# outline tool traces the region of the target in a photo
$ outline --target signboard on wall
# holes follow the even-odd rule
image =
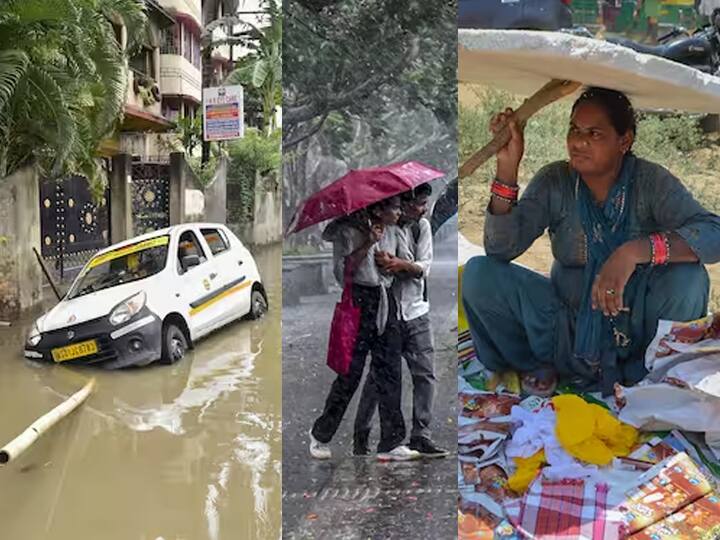
[[[243,87],[239,85],[232,86],[212,87],[203,89],[203,132],[205,141],[218,141],[242,138],[244,133]]]

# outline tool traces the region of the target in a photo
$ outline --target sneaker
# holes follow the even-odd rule
[[[419,437],[415,438],[411,438],[409,448],[418,452],[424,457],[431,458],[443,458],[449,456],[449,451],[435,445],[429,438],[423,437]]]
[[[331,451],[330,447],[326,444],[322,443],[313,437],[312,430],[309,433],[310,442],[309,446],[309,450],[312,457],[319,460],[326,460],[331,458]]]
[[[419,459],[422,455],[415,450],[410,449],[404,445],[400,445],[387,452],[378,453],[377,457],[379,461],[407,461]]]

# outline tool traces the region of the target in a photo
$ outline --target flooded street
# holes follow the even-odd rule
[[[107,371],[31,363],[22,359],[21,350],[31,319],[0,331],[0,445],[8,441],[83,385],[89,377],[96,377],[97,388],[85,404],[45,435],[19,459],[0,469],[0,521],[3,525],[2,539],[57,540],[100,538],[104,540],[168,540],[275,539],[281,536],[281,367],[280,362],[281,246],[252,250],[269,296],[270,312],[260,321],[239,321],[200,341],[184,360],[174,365],[118,371]]]

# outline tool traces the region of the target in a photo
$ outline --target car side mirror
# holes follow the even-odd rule
[[[181,260],[181,264],[183,271],[187,271],[191,268],[200,264],[200,257],[196,254],[189,255],[185,255]]]

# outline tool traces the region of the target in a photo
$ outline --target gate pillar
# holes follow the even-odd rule
[[[182,224],[185,220],[185,194],[187,179],[187,165],[185,159],[185,154],[181,152],[174,152],[170,154],[170,175],[169,198],[169,221],[170,225]]]
[[[38,173],[34,167],[27,167],[0,181],[0,321],[15,321],[23,311],[32,308],[42,301],[42,273],[33,249],[40,250],[40,218]],[[12,344],[15,350],[23,344]]]
[[[112,158],[112,171],[110,177],[110,243],[113,244],[127,239],[133,236],[132,204],[131,185],[132,180],[131,171],[131,156],[127,154],[118,154]]]

